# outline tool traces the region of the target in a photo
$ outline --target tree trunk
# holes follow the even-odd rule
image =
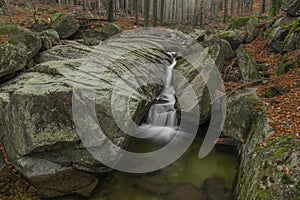
[[[224,5],[224,17],[223,21],[224,23],[227,22],[228,14],[228,0],[225,0]]]
[[[157,27],[157,9],[158,5],[157,4],[157,0],[153,0],[153,26],[156,27]]]
[[[277,15],[277,14],[279,11],[281,7],[281,0],[271,0],[271,5],[270,16],[272,17],[276,15]]]
[[[260,14],[261,16],[264,12],[265,14],[266,9],[265,11],[266,5],[266,0],[261,0],[260,10]]]
[[[201,0],[200,9],[200,26],[202,26],[203,28],[204,22],[204,0]]]
[[[138,0],[134,0],[134,5],[135,19],[135,23],[137,26],[139,22],[139,18],[138,14],[139,16],[138,7]]]
[[[241,5],[241,0],[238,0],[238,10],[237,8],[238,17],[240,15]]]
[[[114,15],[113,17],[114,8],[114,4],[113,0],[108,0],[108,16],[107,21],[112,22],[114,21]]]
[[[235,15],[234,14],[234,0],[231,0],[231,16]]]
[[[160,22],[163,22],[164,18],[164,12],[165,0],[161,0],[160,14]]]
[[[149,0],[144,0],[144,27],[149,27]]]

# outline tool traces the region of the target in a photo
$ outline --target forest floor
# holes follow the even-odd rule
[[[257,64],[263,64],[267,67],[263,67],[259,70],[263,77],[268,77],[266,81],[262,81],[250,86],[244,87],[256,87],[260,98],[266,103],[266,110],[269,117],[269,123],[274,133],[269,139],[271,140],[275,138],[281,137],[287,134],[297,134],[300,139],[300,67],[288,70],[288,72],[281,75],[276,75],[275,63],[284,55],[274,53],[265,43],[261,35],[252,42],[242,45]],[[103,19],[96,20],[97,16],[83,11],[81,7],[68,7],[63,5],[54,7],[49,5],[38,6],[34,9],[32,5],[23,3],[22,5],[12,5],[13,14],[11,17],[2,15],[1,14],[5,13],[4,9],[0,10],[0,22],[12,22],[20,25],[32,30],[32,24],[34,23],[33,14],[36,9],[36,16],[46,22],[53,12],[69,13],[73,13],[78,20],[83,24],[92,28],[97,26]],[[20,174],[10,165],[2,145],[0,143],[0,149],[4,157],[7,167],[0,172],[0,199],[38,199],[37,190],[31,186],[24,178],[20,178]],[[126,17],[122,18],[118,18],[115,23],[120,26],[123,30],[128,30],[143,27],[140,25],[135,25],[133,17]],[[225,82],[226,90],[228,93],[235,92],[236,88],[243,89],[239,86],[246,83],[241,82]],[[288,60],[299,59],[300,50],[295,51],[287,54]],[[270,97],[266,94],[271,90],[279,91],[277,96]],[[7,38],[0,38],[0,43],[5,40]]]

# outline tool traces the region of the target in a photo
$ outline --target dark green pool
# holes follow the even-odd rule
[[[202,140],[198,137],[194,142],[181,158],[169,166],[161,170],[155,172],[144,174],[132,174],[115,171],[109,177],[105,184],[98,188],[91,199],[96,200],[169,200],[184,199],[182,200],[204,199],[223,200],[233,198],[229,196],[231,192],[234,179],[236,175],[238,163],[237,158],[235,153],[225,152],[214,150],[204,159],[197,158]],[[141,143],[137,142],[134,146],[135,151],[144,151],[152,148],[151,145],[146,145],[142,141]]]

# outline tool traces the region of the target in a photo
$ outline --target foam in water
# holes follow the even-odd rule
[[[172,56],[173,60],[171,65],[167,66],[166,71],[166,79],[164,89],[160,95],[156,99],[156,103],[151,106],[147,117],[146,124],[143,124],[136,129],[136,135],[140,138],[146,138],[154,141],[160,143],[165,143],[171,141],[173,137],[177,134],[178,130],[178,122],[176,114],[175,103],[176,102],[175,97],[175,90],[172,84],[172,71],[177,62],[176,60],[175,53],[171,51],[170,55]]]

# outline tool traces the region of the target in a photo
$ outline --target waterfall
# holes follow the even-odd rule
[[[169,53],[172,58],[172,64],[166,67],[166,77],[163,92],[156,98],[156,102],[150,108],[147,119],[145,124],[143,124],[136,129],[136,133],[137,137],[142,138],[146,138],[155,141],[159,143],[165,143],[171,141],[176,134],[178,129],[178,123],[175,106],[175,91],[174,87],[172,83],[172,77],[173,73],[172,71],[177,62],[176,57],[174,52]]]

